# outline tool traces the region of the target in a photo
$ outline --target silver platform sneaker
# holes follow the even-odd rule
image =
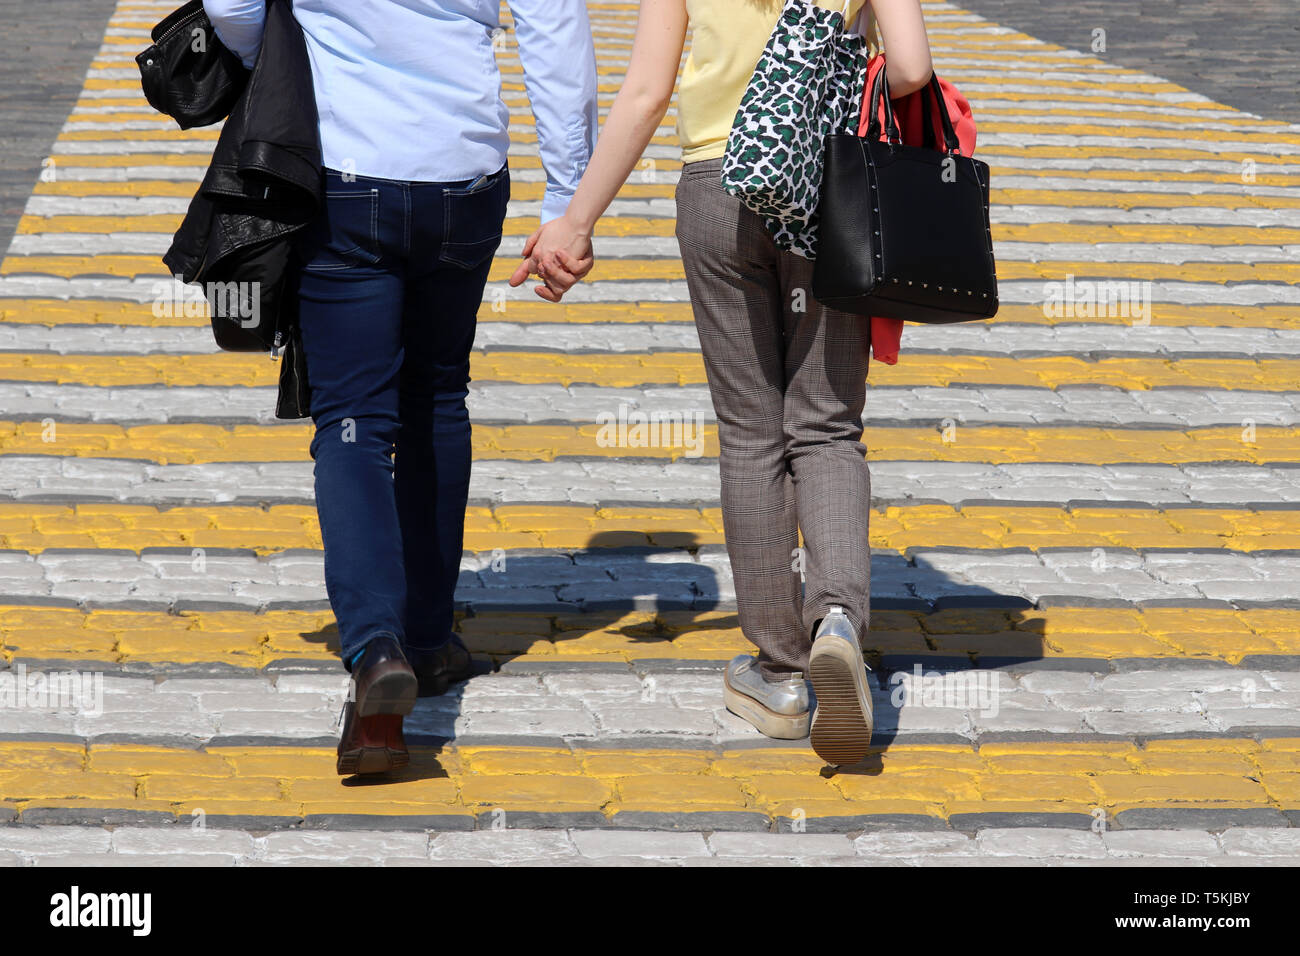
[[[811,726],[811,744],[817,755],[832,765],[851,765],[860,762],[868,753],[873,727],[873,715],[870,689],[860,646],[851,622],[841,607],[835,606],[822,620],[814,637],[809,668],[816,704]]]
[[[801,739],[808,736],[810,727],[808,690],[802,674],[796,673],[780,681],[768,681],[761,673],[756,657],[743,654],[731,659],[724,674],[724,702],[729,711],[747,721],[766,736],[779,739]]]

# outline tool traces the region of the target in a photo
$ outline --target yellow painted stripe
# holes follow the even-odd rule
[[[411,768],[374,787],[347,786],[334,772],[334,748],[249,746],[190,749],[138,745],[35,742],[0,742],[0,789],[6,804],[20,812],[40,807],[74,806],[171,812],[184,822],[196,808],[211,816],[231,814],[291,817],[326,814],[470,816],[493,811],[518,812],[597,811],[614,820],[628,812],[756,811],[775,816],[827,817],[907,813],[942,819],[970,812],[1031,812],[1089,814],[1098,806],[1112,815],[1133,807],[1266,808],[1282,811],[1300,807],[1300,738],[1159,739],[1140,746],[1126,741],[989,743],[982,746],[897,743],[873,750],[860,773],[821,774],[823,764],[806,745],[732,750],[641,750],[506,746],[413,747]]]
[[[1183,112],[1184,103],[1155,102],[1156,109],[1119,111],[1099,108],[1105,102],[1097,96],[1078,97],[1077,105],[1065,107],[1045,104],[1019,103],[1014,106],[993,106],[986,103],[977,107],[982,126],[984,117],[1016,118],[1026,117],[1046,120],[1069,119],[1117,119],[1139,123],[1153,122],[1187,124],[1190,116]],[[1238,113],[1230,115],[1205,118],[1205,121],[1232,128],[1232,133],[1255,130],[1267,136],[1279,124]],[[1132,126],[1111,126],[1107,124],[1103,124],[1119,135],[1127,135]],[[1132,106],[1135,100],[1120,100],[1127,106]],[[143,113],[128,115],[147,116],[151,114]],[[1215,128],[1214,133],[1226,132]],[[1001,99],[995,95],[987,99]],[[1054,98],[1044,96],[1048,101]]]
[[[1057,507],[911,505],[873,510],[870,516],[871,545],[875,549],[900,552],[915,548],[952,547],[978,549],[1039,548],[1221,548],[1243,551],[1300,548],[1300,510],[1251,510],[1220,508],[1143,509],[1086,507],[1067,510]],[[158,547],[250,548],[262,553],[322,546],[315,508],[308,505],[243,506],[209,505],[165,507],[114,504],[42,505],[0,503],[0,544],[2,548],[39,552],[49,548],[140,549]],[[721,509],[661,506],[594,507],[581,505],[469,507],[466,520],[465,548],[475,551],[518,548],[573,549],[634,546],[689,547],[723,542]]]
[[[864,649],[874,660],[883,656],[1054,659],[1199,659],[1236,665],[1250,655],[1300,655],[1300,610],[1284,608],[1157,607],[1139,608],[1053,606],[1043,609],[982,608],[935,611],[873,610]],[[328,611],[189,611],[178,613],[81,609],[0,604],[0,656],[6,661],[68,660],[109,664],[222,663],[258,670],[277,660],[328,661],[339,657],[339,640],[334,615]],[[574,613],[480,612],[470,618],[458,613],[457,630],[473,654],[496,661],[568,661],[725,660],[754,649],[741,632],[735,612],[721,611],[643,611]]]
[[[870,427],[863,433],[870,461],[932,461],[989,463],[1176,464],[1211,462],[1300,463],[1300,428],[1268,426],[1251,428],[1211,427],[1184,430],[1077,427],[957,426],[945,433],[936,428]],[[139,459],[160,464],[179,463],[305,461],[313,429],[304,424],[226,426],[194,423],[136,426],[28,421],[0,421],[0,454]],[[639,435],[629,431],[620,446],[618,432],[599,425],[474,425],[474,456],[479,460],[548,461],[566,457],[644,458],[674,460],[685,456],[715,458],[718,452],[716,426],[705,424],[697,434],[691,426],[665,436],[645,432],[645,442],[665,438],[661,444],[632,445]]]
[[[977,146],[976,155],[986,159],[990,156],[1013,156],[1022,160],[1035,159],[1072,159],[1095,158],[1145,160],[1212,160],[1239,163],[1249,159],[1259,167],[1270,165],[1294,165],[1294,156],[1219,149],[1225,144],[1208,141],[1199,149],[1194,140],[1186,140],[1181,148],[1167,147],[1148,147],[1113,145],[1040,145],[998,144]]]
[[[185,130],[164,128],[163,129],[129,130],[63,130],[57,138],[55,142],[111,142],[123,140],[130,141],[185,142],[210,142],[215,145],[220,133],[219,129],[209,128]]]
[[[973,91],[977,84],[998,86],[997,76],[973,76],[955,81],[974,94],[969,97],[976,111],[982,114],[990,101],[1012,101],[1032,109],[1042,103],[1055,102],[1075,103],[1085,107],[1101,104],[1111,104],[1126,108],[1139,107],[1222,113],[1231,110],[1235,115],[1228,117],[1215,117],[1213,121],[1230,121],[1259,126],[1273,124],[1277,121],[1257,119],[1235,111],[1230,106],[1210,100],[1181,100],[1174,102],[1151,95],[1124,96],[1113,85],[1102,88],[1052,80],[1037,83],[1016,78],[1005,78],[1002,83],[1038,87],[1030,90],[996,89]],[[1068,58],[1043,57],[1040,61],[1051,71],[1070,71],[1079,61]],[[1105,115],[1126,117],[1140,115],[1126,109],[1109,112]],[[1017,63],[1023,55],[1028,60],[1035,59],[1028,53],[1017,55]],[[949,68],[940,66],[940,73]]]
[[[1137,138],[1185,142],[1189,139],[1187,128],[1173,129],[1140,125],[1143,117],[1130,114],[1126,118],[1135,121],[1132,125],[1120,127],[1081,123],[1060,122],[1028,123],[1009,123],[979,119],[980,133],[1008,133],[1043,134],[1057,136],[1104,136],[1110,138],[1133,139]],[[1212,140],[1230,138],[1235,143],[1255,143],[1273,146],[1280,144],[1295,145],[1300,144],[1300,136],[1279,131],[1259,131],[1239,130],[1228,133],[1217,130],[1205,130],[1203,137],[1207,144]]]
[[[174,233],[180,226],[183,216],[175,213],[133,216],[87,216],[71,215],[39,216],[23,215],[16,230],[20,234],[64,233],[69,232],[106,233],[129,232]],[[596,236],[674,236],[675,220],[668,218],[647,218],[619,216],[605,218],[597,225]],[[537,228],[538,219],[531,217],[511,217],[504,220],[503,233],[509,236],[528,236]],[[154,256],[154,264],[161,260]]]
[[[67,117],[68,124],[99,123],[122,123],[147,121],[155,123],[162,127],[170,127],[174,121],[148,107],[147,101],[141,101],[140,106],[144,108],[134,110],[124,109],[114,111],[74,112]]]
[[[108,154],[56,154],[53,158],[58,168],[108,168],[142,166],[196,167],[201,170],[206,170],[211,160],[211,156],[200,153],[119,153]]]
[[[988,355],[905,354],[897,366],[873,365],[870,378],[875,386],[906,387],[965,385],[1056,387],[1083,384],[1109,385],[1127,390],[1168,386],[1246,390],[1290,391],[1300,379],[1300,360],[1201,358],[1170,359],[1117,357],[1091,360],[1070,356],[1012,358]],[[174,385],[276,385],[279,365],[262,354],[231,353],[125,356],[90,354],[14,353],[0,353],[0,381],[52,382],[98,386],[159,384]],[[472,353],[472,378],[479,382],[585,384],[624,387],[654,384],[697,385],[706,383],[701,356],[697,352],[553,354],[549,353],[496,351]]]

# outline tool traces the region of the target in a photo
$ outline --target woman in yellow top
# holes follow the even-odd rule
[[[782,0],[643,0],[625,81],[614,101],[592,159],[565,215],[548,223],[530,239],[511,284],[519,285],[535,272],[544,279],[536,293],[554,302],[592,267],[591,230],[637,163],[669,106],[688,29],[693,40],[679,90],[678,123],[684,162],[676,193],[677,234],[719,430],[722,511],[741,628],[760,653],[739,656],[726,667],[723,691],[727,707],[769,736],[794,740],[811,734],[813,749],[831,764],[856,763],[867,753],[872,727],[871,700],[861,650],[869,613],[869,476],[861,434],[869,344],[869,320],[823,308],[810,296],[812,262],[776,246],[759,218],[720,186],[721,158],[743,94],[783,7]],[[898,98],[926,85],[932,72],[931,59],[919,0],[872,0],[861,20],[873,41],[877,27],[887,49],[890,90]],[[817,707],[810,720],[805,673],[810,676]],[[849,0],[848,23],[863,12],[864,0]],[[821,0],[819,6],[844,11],[843,2]]]

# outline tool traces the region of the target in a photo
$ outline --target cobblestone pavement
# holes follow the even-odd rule
[[[423,701],[408,723],[413,766],[382,784],[336,778],[332,752],[345,685],[325,594],[304,423],[272,419],[276,365],[264,357],[215,353],[204,315],[155,314],[164,250],[204,169],[216,131],[179,132],[145,106],[132,56],[175,0],[120,0],[76,105],[54,144],[57,178],[35,183],[0,275],[0,864],[597,863],[708,865],[743,863],[1198,865],[1300,862],[1300,357],[1300,128],[1242,112],[1163,78],[1038,39],[948,3],[925,3],[939,70],[969,95],[979,123],[979,155],[990,164],[1003,311],[991,323],[907,330],[898,366],[872,365],[866,425],[873,476],[873,614],[868,650],[878,722],[873,755],[836,774],[800,743],[765,740],[721,707],[720,666],[742,650],[717,498],[716,434],[672,230],[678,153],[672,112],[600,229],[597,270],[557,308],[504,283],[539,210],[543,179],[513,43],[500,52],[514,140],[508,233],[481,312],[472,397],[477,452],[458,623],[483,672],[444,698]],[[633,3],[591,4],[606,106],[618,88],[635,17]],[[682,423],[680,432],[618,442],[608,423],[644,414]],[[1136,283],[1123,307],[1087,308],[1085,282]],[[1044,306],[1071,289],[1073,311]]]
[[[1103,0],[1076,0],[1070,3],[1041,3],[1034,0],[971,0],[964,7],[1001,24],[1019,29],[1044,40],[1087,53],[1094,52],[1094,30],[1104,30],[1105,49],[1098,54],[1103,61],[1158,74],[1223,103],[1268,117],[1295,122],[1300,118],[1300,20],[1292,0],[1255,0],[1247,5],[1226,3],[1221,0],[1145,0],[1124,4]]]
[[[82,88],[87,66],[100,47],[106,24],[115,6],[115,0],[43,0],[38,4],[21,0],[0,0],[0,19],[5,41],[5,56],[0,59],[0,151],[0,249],[7,246],[30,195],[33,181],[49,156],[48,151]]]

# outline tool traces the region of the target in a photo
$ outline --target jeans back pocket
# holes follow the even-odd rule
[[[378,235],[380,197],[378,188],[362,188],[347,190],[326,190],[324,206],[314,222],[301,232],[297,248],[306,271],[331,271],[376,264],[381,257]]]
[[[493,255],[500,243],[510,190],[508,167],[503,167],[500,171],[475,184],[464,187],[443,187],[444,227],[440,262],[468,269],[474,268]]]

